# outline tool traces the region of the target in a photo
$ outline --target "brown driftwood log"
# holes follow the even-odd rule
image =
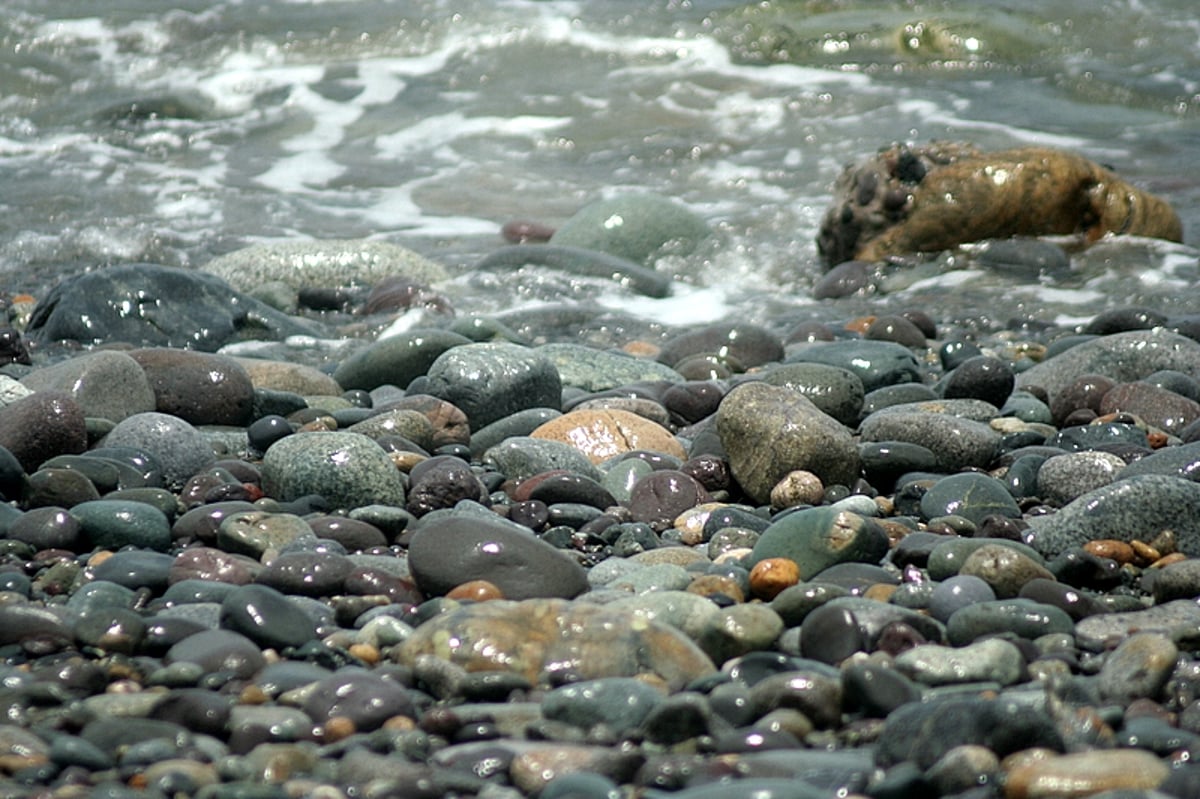
[[[819,254],[829,267],[848,260],[876,261],[897,254],[946,250],[968,242],[1015,236],[1078,235],[1090,243],[1107,233],[1136,235],[1182,241],[1182,224],[1168,202],[1129,184],[1107,168],[1077,154],[1048,148],[1028,147],[987,153],[964,143],[933,143],[921,146],[895,145],[858,164],[847,167],[834,186],[834,202],[824,216],[818,237]]]

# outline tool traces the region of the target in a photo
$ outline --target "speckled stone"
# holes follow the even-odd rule
[[[141,366],[125,352],[102,350],[81,354],[36,370],[22,378],[22,384],[35,391],[61,391],[71,396],[86,416],[103,418],[118,422],[133,414],[156,410],[154,393]]]
[[[1087,493],[1114,482],[1126,467],[1125,461],[1113,454],[1101,451],[1082,451],[1048,458],[1037,471],[1037,491],[1039,496],[1050,504],[1062,506]]]
[[[1200,343],[1164,328],[1118,333],[1087,340],[1020,373],[1017,377],[1017,387],[1040,386],[1053,398],[1080,377],[1091,374],[1104,375],[1117,382],[1132,382],[1164,369],[1176,370],[1189,374],[1200,374]]]
[[[961,683],[989,681],[1006,686],[1020,682],[1026,676],[1024,657],[1016,645],[1003,639],[991,638],[960,647],[948,647],[932,644],[919,645],[895,657],[895,667],[917,682],[933,686]]]
[[[1054,580],[1052,573],[1037,561],[1014,547],[996,544],[989,544],[977,548],[965,558],[959,571],[959,576],[975,576],[985,581],[993,590],[998,599],[1017,598],[1025,584],[1036,579]]]
[[[469,672],[502,670],[520,673],[533,683],[543,682],[548,672],[569,670],[584,679],[653,675],[674,690],[715,671],[708,657],[681,632],[654,621],[635,621],[633,614],[602,606],[569,603],[559,599],[537,599],[520,602],[501,600],[466,606],[444,613],[422,624],[399,648],[397,655],[400,663],[410,663],[421,654],[435,654],[465,667]]]
[[[1134,633],[1140,632],[1165,634],[1181,648],[1190,649],[1200,645],[1200,605],[1188,598],[1171,601],[1142,610],[1093,615],[1079,621],[1075,629],[1076,639],[1080,646],[1089,650],[1098,651],[1114,647]]]
[[[1048,556],[1082,545],[1093,539],[1111,539],[1128,542],[1136,539],[1149,541],[1165,528],[1175,531],[1178,550],[1192,557],[1200,556],[1200,484],[1182,478],[1150,474],[1122,479],[1081,496],[1053,515],[1029,517],[1030,533],[1026,536],[1031,546]]]
[[[359,434],[375,440],[390,436],[398,436],[406,439],[428,451],[435,448],[433,426],[427,417],[421,411],[406,409],[391,409],[376,413],[363,420],[347,427],[346,432]]]
[[[594,465],[619,455],[636,450],[646,450],[665,453],[682,460],[687,457],[683,447],[671,432],[665,428],[631,412],[615,409],[601,410],[578,410],[567,413],[540,426],[531,433],[531,437],[570,445],[586,456]]]
[[[665,590],[644,593],[616,600],[606,606],[613,610],[631,613],[638,621],[654,621],[677,629],[693,640],[698,639],[718,610],[716,604],[704,596],[681,590]]]
[[[271,360],[259,358],[229,356],[240,364],[250,378],[255,389],[280,392],[286,392],[302,396],[325,395],[340,395],[344,389],[331,376],[308,365],[287,361]]]
[[[769,503],[771,491],[778,482],[790,472],[804,470],[815,474],[826,484],[850,485],[858,476],[861,469],[857,448],[849,430],[796,391],[759,382],[748,382],[730,391],[722,401],[717,412],[717,430],[728,456],[731,472],[745,491],[759,503]]]
[[[82,534],[96,547],[116,550],[124,546],[131,546],[165,552],[171,544],[170,523],[165,515],[153,506],[137,502],[101,499],[82,503],[73,507],[70,513],[79,521]]]
[[[1170,637],[1161,633],[1145,632],[1132,635],[1123,641],[1106,659],[1098,677],[1100,694],[1105,698],[1126,705],[1134,699],[1156,699],[1175,668],[1179,652],[1177,647]]]
[[[578,210],[551,237],[551,244],[595,250],[624,258],[639,264],[652,265],[655,259],[666,254],[688,255],[701,241],[711,235],[708,225],[684,206],[670,199],[649,192],[622,195],[593,202]]]
[[[863,421],[859,431],[862,443],[893,441],[906,442],[924,447],[937,455],[941,468],[948,471],[956,471],[966,467],[987,467],[998,450],[1001,436],[984,423],[943,413],[924,412],[905,406],[894,406],[870,415]]]
[[[230,553],[244,555],[259,559],[268,554],[274,555],[287,546],[303,541],[315,542],[316,538],[311,529],[304,520],[294,515],[253,510],[231,513],[224,517],[217,530],[215,543],[223,550]]]
[[[1098,411],[1101,415],[1122,412],[1133,414],[1142,419],[1148,424],[1175,435],[1193,421],[1200,417],[1200,403],[1169,390],[1143,381],[1118,384],[1107,392],[1101,402]]]
[[[447,350],[432,363],[420,385],[420,392],[432,395],[455,405],[466,414],[473,428],[481,428],[518,411],[543,407],[558,407],[561,402],[562,383],[557,370],[547,357],[530,348],[504,342],[466,344]]]
[[[1022,515],[1019,507],[1003,483],[987,475],[976,473],[963,473],[941,478],[925,493],[920,502],[921,513],[928,520],[939,516],[956,515],[969,519],[978,526],[986,516],[995,515],[1018,520]]]
[[[361,239],[331,240],[277,242],[250,246],[211,260],[201,268],[220,277],[239,290],[249,291],[269,282],[280,281],[295,289],[310,287],[371,286],[387,277],[402,275],[415,282],[432,283],[449,276],[444,267],[404,247],[386,242]]]
[[[787,363],[770,368],[763,375],[762,380],[771,385],[786,388],[801,393],[822,411],[845,425],[852,426],[857,424],[864,400],[863,382],[855,373],[843,368],[820,363]]]
[[[404,506],[405,495],[400,473],[382,448],[366,436],[347,432],[297,433],[279,440],[265,454],[261,467],[263,489],[269,495],[286,502],[311,494],[320,494],[335,508],[350,509],[377,503]]]
[[[1147,474],[1156,474],[1181,477],[1195,481],[1200,480],[1200,440],[1176,446],[1164,447],[1125,466],[1117,476],[1122,479]]]
[[[570,443],[546,438],[523,436],[516,436],[504,439],[484,452],[482,462],[512,480],[523,480],[539,474],[560,470],[577,473],[594,480],[601,480],[603,475],[588,456]]]
[[[103,442],[106,447],[127,447],[142,450],[157,462],[169,487],[180,487],[191,477],[204,469],[216,460],[212,446],[204,435],[189,423],[176,417],[156,412],[133,414],[120,422],[108,433]]]
[[[684,378],[672,368],[655,361],[634,357],[623,353],[606,351],[572,343],[553,343],[537,347],[535,351],[549,359],[558,371],[564,386],[576,387],[588,392],[597,392],[645,381],[683,382]]]

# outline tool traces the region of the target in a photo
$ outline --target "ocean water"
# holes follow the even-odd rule
[[[9,0],[0,23],[0,289],[40,293],[62,276],[118,262],[145,261],[192,267],[251,243],[360,236],[403,244],[445,264],[456,277],[443,289],[461,312],[487,312],[548,303],[598,304],[672,325],[735,317],[782,325],[805,319],[835,320],[886,309],[925,308],[941,322],[997,329],[1021,319],[1064,324],[1116,305],[1143,304],[1174,314],[1199,312],[1197,238],[1200,233],[1200,22],[1192,0],[1029,0],[950,2],[583,0],[227,0],[219,2]],[[896,141],[922,142],[934,139],[968,140],[988,149],[1039,143],[1079,151],[1173,202],[1185,225],[1185,244],[1115,238],[1073,255],[1069,269],[1056,274],[998,273],[949,257],[891,275],[884,291],[862,298],[815,302],[810,289],[822,270],[813,239],[843,165]],[[502,243],[500,225],[517,218],[557,225],[596,198],[647,191],[675,198],[708,221],[718,236],[697,254],[657,264],[678,278],[673,296],[659,301],[625,294],[613,287],[529,270],[502,276],[473,275],[472,263]]]

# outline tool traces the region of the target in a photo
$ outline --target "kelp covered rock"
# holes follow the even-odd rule
[[[1017,236],[1078,235],[1091,242],[1108,233],[1136,235],[1182,241],[1182,224],[1168,202],[1129,184],[1107,168],[1076,154],[1048,148],[1028,147],[987,153],[968,144],[939,142],[921,146],[895,145],[844,171],[834,186],[834,199],[823,220],[817,239],[821,258],[830,266],[850,260],[875,261],[894,255],[950,249],[964,243]]]

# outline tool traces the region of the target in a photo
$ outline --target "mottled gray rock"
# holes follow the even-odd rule
[[[1091,491],[1098,489],[1115,481],[1125,468],[1125,461],[1113,454],[1101,451],[1082,451],[1048,458],[1037,471],[1037,494],[1051,505],[1063,506]]]
[[[1008,641],[996,637],[957,648],[931,644],[919,645],[895,657],[895,668],[918,682],[931,686],[982,681],[992,681],[1007,686],[1021,681],[1025,674],[1025,660],[1019,648]]]
[[[1166,528],[1175,531],[1178,550],[1192,557],[1200,556],[1200,484],[1182,478],[1151,474],[1122,479],[1081,496],[1054,514],[1029,518],[1030,531],[1025,535],[1029,544],[1044,555],[1050,556],[1095,539],[1151,540]]]
[[[548,358],[558,371],[563,385],[579,388],[589,392],[601,391],[638,382],[653,381],[683,382],[684,378],[673,369],[656,361],[570,343],[553,343],[537,347],[534,351]]]
[[[813,343],[789,349],[786,363],[806,362],[826,364],[846,369],[857,375],[863,383],[864,391],[868,393],[886,386],[908,383],[919,383],[921,379],[920,367],[912,351],[902,345],[893,342],[854,339],[838,341]]]
[[[560,406],[562,386],[558,371],[547,357],[530,348],[502,342],[463,345],[446,351],[433,362],[422,382],[421,391],[447,401],[461,409],[467,416],[472,427],[478,429],[519,411],[535,408]]]
[[[596,480],[603,479],[600,470],[579,450],[564,442],[525,436],[515,436],[504,440],[487,450],[483,456],[483,462],[511,479],[520,480],[548,471],[562,469]]]
[[[1097,374],[1106,376],[1118,383],[1135,381],[1161,370],[1174,370],[1189,374],[1200,374],[1200,343],[1162,328],[1118,333],[1089,340],[1032,367],[1017,376],[1017,387],[1039,386],[1045,389],[1051,398],[1084,375]]]
[[[131,415],[156,410],[154,393],[141,366],[125,352],[102,350],[81,354],[34,371],[22,378],[21,384],[35,391],[61,391],[71,396],[88,417],[97,417],[119,422]]]
[[[309,287],[370,286],[386,278],[401,275],[417,283],[431,283],[447,278],[448,274],[444,267],[402,246],[380,241],[353,239],[286,242],[253,245],[211,260],[202,267],[203,271],[219,276],[239,290],[249,291],[265,283],[281,281],[294,289]]]
[[[687,255],[712,233],[706,223],[682,205],[662,196],[649,193],[623,195],[594,202],[580,209],[551,236],[551,244],[584,248],[608,253],[642,264],[652,264],[657,258],[667,254]]]
[[[763,381],[771,385],[782,387],[801,393],[822,411],[845,425],[852,426],[857,424],[863,405],[865,395],[862,381],[859,376],[847,369],[822,363],[786,363],[768,369],[763,375]]]
[[[348,509],[379,503],[401,506],[405,505],[405,493],[399,470],[380,446],[366,436],[348,432],[312,432],[290,435],[274,443],[264,456],[261,468],[264,491],[285,502],[307,495],[318,494],[326,498],[332,507]]]
[[[132,415],[117,424],[109,433],[103,442],[106,447],[130,447],[144,451],[158,463],[169,486],[181,486],[188,479],[216,460],[213,448],[206,437],[189,423],[173,416],[156,412],[147,412]]]
[[[1181,649],[1189,650],[1200,646],[1200,605],[1192,599],[1180,599],[1153,606],[1144,610],[1094,615],[1080,620],[1075,629],[1076,640],[1080,647],[1093,651],[1101,651],[1116,646],[1136,632],[1149,633],[1160,633],[1167,636]]]
[[[741,384],[725,396],[717,412],[717,429],[727,453],[732,473],[747,493],[761,503],[769,502],[771,489],[791,471],[804,470],[817,475],[826,484],[851,484],[859,475],[861,467],[857,448],[850,431],[798,392],[758,382]]]
[[[923,412],[905,406],[886,409],[873,413],[863,421],[860,430],[861,442],[901,441],[925,447],[936,454],[943,469],[953,471],[968,467],[987,467],[996,453],[1000,442],[1000,435],[985,423],[942,413]]]

